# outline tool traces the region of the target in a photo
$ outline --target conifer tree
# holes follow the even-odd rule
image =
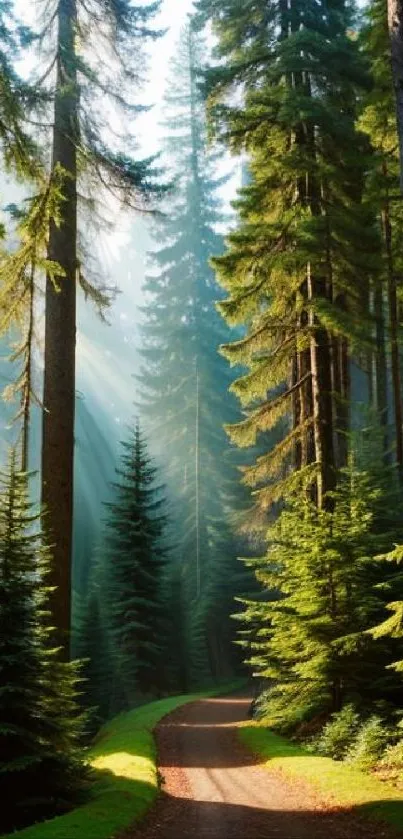
[[[78,184],[85,178],[84,194],[99,192],[106,186],[117,199],[134,208],[143,209],[159,191],[155,181],[152,160],[134,160],[130,153],[132,145],[128,139],[117,138],[117,149],[109,149],[105,134],[106,108],[118,107],[133,117],[141,108],[136,99],[144,63],[143,43],[158,36],[151,23],[160,6],[158,1],[145,6],[132,4],[129,0],[55,0],[51,9],[47,7],[43,37],[53,42],[54,56],[48,72],[42,77],[47,91],[52,67],[57,67],[54,93],[54,121],[52,139],[52,171],[60,168],[64,176],[60,224],[50,221],[48,258],[59,267],[56,276],[47,275],[46,296],[42,478],[43,501],[55,554],[55,564],[52,574],[55,587],[53,610],[64,652],[68,657],[71,603],[71,559],[72,537],[75,385],[76,288],[78,280],[87,293],[104,302],[102,294],[94,290],[80,262],[78,247]]]
[[[364,100],[365,107],[360,119],[360,128],[368,134],[372,145],[373,153],[369,160],[369,167],[366,182],[367,199],[372,203],[377,216],[382,238],[382,260],[377,280],[379,289],[377,310],[379,317],[383,315],[387,328],[378,351],[378,359],[382,351],[382,342],[386,348],[391,370],[393,401],[394,432],[397,463],[401,474],[403,465],[403,419],[401,362],[399,353],[400,333],[398,298],[402,264],[400,250],[403,220],[400,201],[396,201],[399,191],[399,160],[395,103],[393,90],[387,22],[387,0],[372,0],[367,11],[367,24],[361,36],[363,45],[370,64],[373,83],[371,90]],[[385,385],[378,405],[387,417],[387,395]]]
[[[184,627],[188,681],[196,677],[199,682],[218,678],[231,654],[220,629],[219,637],[207,627],[217,614],[228,613],[226,600],[222,604],[219,585],[214,598],[212,579],[214,575],[226,574],[229,588],[237,563],[233,537],[228,526],[228,515],[234,505],[238,484],[238,475],[221,425],[237,416],[235,400],[226,392],[231,379],[226,363],[217,353],[218,346],[229,338],[229,333],[214,307],[220,293],[209,264],[209,258],[223,249],[220,229],[225,221],[218,192],[226,179],[217,175],[217,151],[207,148],[204,105],[198,86],[205,47],[196,37],[190,24],[183,31],[177,53],[173,61],[165,100],[163,152],[171,169],[176,189],[170,200],[167,216],[155,224],[154,238],[158,245],[150,255],[152,269],[144,287],[148,299],[144,311],[141,353],[145,361],[140,377],[140,409],[161,454],[175,522],[175,562],[172,569],[177,583],[182,589],[181,602],[185,604]],[[228,637],[228,630],[223,621],[222,629]]]
[[[395,99],[397,122],[397,126],[399,145],[400,169],[400,177],[401,191],[403,195],[403,7],[402,0],[387,0],[388,29],[389,31],[390,51],[392,68],[392,76]]]
[[[118,481],[114,484],[115,500],[105,506],[108,510],[101,582],[105,587],[101,594],[106,611],[117,683],[124,707],[131,707],[137,698],[158,693],[164,680],[162,655],[164,616],[164,576],[167,548],[164,536],[166,523],[165,502],[162,486],[158,484],[156,470],[148,454],[138,422],[122,445],[121,465],[117,470]]]
[[[234,152],[245,151],[249,158],[250,183],[242,189],[236,205],[239,215],[238,229],[228,237],[228,252],[214,261],[220,282],[230,294],[220,307],[229,324],[247,326],[247,336],[224,349],[230,362],[247,366],[249,371],[232,387],[249,413],[243,422],[230,428],[231,438],[245,448],[254,443],[261,432],[275,428],[280,418],[285,418],[289,428],[278,446],[263,456],[245,477],[256,490],[257,503],[267,508],[298,478],[292,464],[311,485],[320,508],[326,504],[326,493],[334,488],[337,467],[345,465],[350,387],[349,353],[368,333],[365,302],[370,255],[378,248],[371,215],[362,205],[363,168],[362,141],[354,126],[357,89],[367,81],[357,45],[346,34],[352,22],[350,4],[337,2],[252,2],[245,15],[236,2],[228,2],[224,9],[213,0],[200,0],[197,4],[200,25],[210,18],[219,43],[215,53],[220,62],[208,72],[206,83],[213,130]],[[232,104],[236,90],[244,94],[240,104]]]
[[[28,475],[17,471],[16,455],[12,452],[7,471],[1,474],[0,518],[0,767],[2,798],[0,830],[6,832],[65,811],[82,799],[86,774],[80,747],[83,725],[77,702],[78,685],[76,665],[60,663],[54,641],[49,610],[49,552],[43,547],[38,529],[38,519],[28,498]]]
[[[374,619],[384,614],[385,594],[377,585],[376,539],[374,532],[374,513],[379,503],[379,489],[369,476],[350,465],[345,472],[335,495],[333,512],[318,511],[309,499],[304,502],[297,496],[268,531],[268,555],[255,562],[258,578],[267,592],[278,592],[279,596],[246,605],[246,633],[242,636],[251,651],[251,662],[257,673],[274,681],[267,710],[272,719],[292,726],[302,718],[324,710],[338,711],[347,701],[366,707],[379,700],[397,701],[398,681],[385,670],[385,664],[391,663],[392,650],[386,645],[378,647],[370,634]]]
[[[28,84],[21,79],[15,69],[15,65],[23,50],[32,39],[32,34],[27,27],[21,26],[16,18],[12,0],[0,0],[0,78],[1,82],[0,99],[0,147],[4,166],[21,180],[32,180],[41,172],[40,159],[41,155],[38,147],[27,130],[26,122],[27,110],[38,102],[38,93]]]

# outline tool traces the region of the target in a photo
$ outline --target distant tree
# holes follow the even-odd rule
[[[82,599],[77,592],[74,597],[73,620],[74,633],[72,641],[72,650],[73,656],[82,662],[81,669],[82,683],[80,695],[80,703],[88,716],[87,731],[88,735],[94,735],[99,728],[111,715],[114,707],[113,698],[115,679],[115,673],[114,662],[112,658],[110,637],[108,632],[106,612],[102,592],[103,583],[101,564],[99,560],[94,560],[92,564],[88,590]]]
[[[167,547],[165,539],[166,515],[163,487],[157,483],[157,472],[148,454],[145,442],[138,423],[130,432],[127,441],[122,442],[123,452],[117,473],[118,479],[114,485],[115,499],[106,505],[108,513],[103,552],[103,567],[101,579],[104,589],[101,593],[104,602],[118,692],[125,707],[130,707],[139,696],[157,695],[163,685],[165,663],[162,656],[164,644],[164,576],[167,557]]]
[[[78,674],[76,665],[59,662],[49,610],[49,551],[43,546],[37,518],[28,497],[28,475],[17,471],[16,455],[12,452],[7,471],[1,474],[0,514],[0,765],[2,796],[0,819],[0,832],[8,832],[65,811],[82,800],[87,774],[80,745],[84,722],[78,707]]]
[[[227,673],[228,663],[232,658],[228,619],[231,585],[236,592],[236,545],[229,524],[229,515],[240,502],[239,475],[222,424],[237,418],[236,400],[228,391],[232,374],[217,350],[229,338],[229,332],[216,310],[216,302],[221,295],[208,260],[223,249],[222,229],[226,222],[219,193],[227,178],[218,175],[218,152],[208,147],[204,104],[199,88],[199,75],[203,66],[205,47],[189,25],[182,32],[176,56],[173,60],[165,99],[163,127],[165,131],[162,149],[176,185],[165,217],[154,223],[155,248],[150,254],[151,269],[144,286],[146,296],[141,351],[145,363],[139,377],[139,409],[161,454],[175,522],[175,560],[172,569],[177,584],[182,591],[185,670],[188,680],[207,681]],[[227,590],[224,600],[222,587],[213,588],[212,579],[226,576]],[[214,623],[219,614],[223,620]]]

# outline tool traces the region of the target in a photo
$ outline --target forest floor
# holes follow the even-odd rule
[[[236,727],[247,718],[249,698],[237,696],[198,701],[173,712],[160,723],[156,731],[162,787],[162,793],[144,821],[124,834],[120,839],[365,839],[378,839],[397,836],[395,832],[377,821],[371,821],[352,808],[343,808],[334,799],[321,797],[315,789],[304,781],[287,779],[281,772],[264,768],[260,760],[240,743]]]

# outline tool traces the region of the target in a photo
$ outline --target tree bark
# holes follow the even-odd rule
[[[55,589],[51,599],[52,615],[64,657],[69,657],[69,648],[71,613],[71,564],[72,542],[74,458],[75,376],[77,240],[77,184],[78,97],[75,43],[77,24],[76,0],[59,0],[58,11],[57,75],[55,96],[52,168],[61,167],[65,175],[60,225],[50,224],[48,256],[61,267],[61,275],[57,279],[57,291],[49,275],[46,284],[46,298],[42,462],[42,497],[45,527],[53,553],[52,570],[49,583]]]
[[[327,330],[321,325],[311,310],[311,358],[314,434],[316,458],[319,470],[317,485],[317,496],[316,500],[318,509],[331,508],[332,504],[328,497],[328,493],[334,489],[336,481],[333,430],[333,409],[331,372],[332,368],[331,343]],[[313,278],[308,270],[308,278],[309,298],[312,303],[316,297],[326,296],[326,284],[325,280]]]
[[[381,279],[376,284],[374,291],[374,312],[376,320],[376,353],[375,357],[376,379],[376,403],[379,420],[383,433],[383,451],[386,463],[388,444],[388,436],[387,432],[388,424],[387,374],[386,340],[385,329],[384,302],[383,284]]]
[[[397,126],[398,132],[400,160],[400,179],[401,191],[403,195],[403,0],[388,0],[388,24],[391,53],[392,72],[396,101]]]

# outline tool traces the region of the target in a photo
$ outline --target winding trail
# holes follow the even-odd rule
[[[123,839],[365,839],[379,839],[396,835],[378,823],[369,822],[350,811],[343,810],[332,801],[320,799],[312,788],[301,782],[291,782],[278,773],[269,771],[258,764],[254,756],[241,746],[236,735],[236,725],[247,716],[249,698],[229,697],[201,701],[188,705],[166,717],[156,730],[163,793],[144,822],[125,833]]]

